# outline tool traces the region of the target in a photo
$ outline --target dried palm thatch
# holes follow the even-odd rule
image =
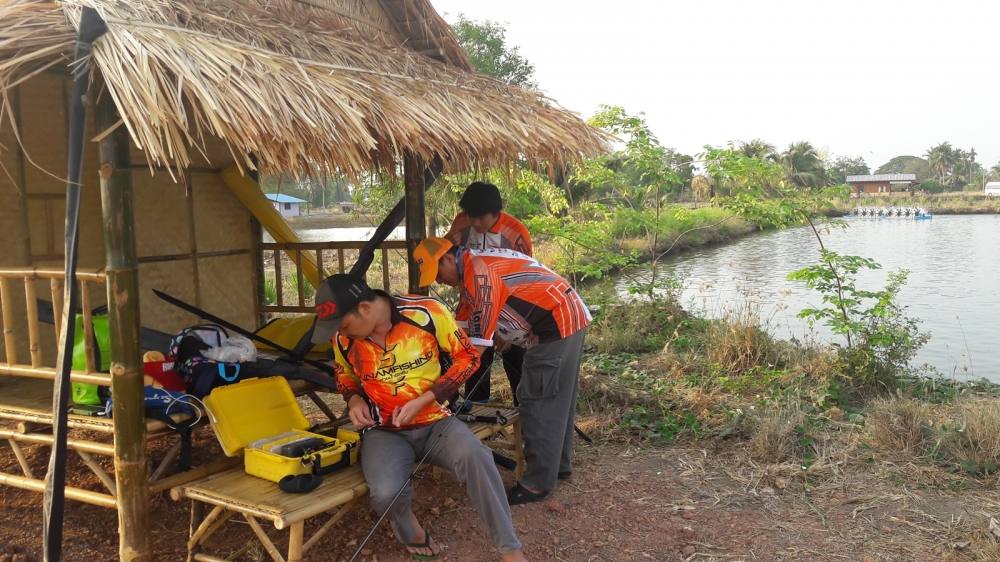
[[[103,79],[104,93],[113,97],[135,144],[145,151],[151,165],[186,167],[209,135],[225,140],[237,162],[253,168],[247,154],[255,154],[263,171],[300,173],[328,166],[352,175],[369,170],[393,171],[405,148],[427,159],[439,154],[452,171],[507,164],[519,158],[562,166],[605,149],[602,134],[535,92],[513,87],[393,44],[387,32],[364,37],[339,14],[316,0],[173,0],[60,0],[0,0],[0,91],[4,95],[19,82],[49,68],[69,63],[81,7],[93,7],[107,23],[108,32],[94,43],[89,63]],[[421,20],[426,36],[447,60],[464,60],[447,37],[430,33],[429,28],[440,29],[439,17],[425,0],[404,0],[413,4],[407,13]]]

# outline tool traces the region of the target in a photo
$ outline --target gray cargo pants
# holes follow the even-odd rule
[[[390,431],[376,428],[365,433],[361,447],[361,464],[370,492],[371,505],[379,515],[386,509],[413,469],[415,462],[431,450],[426,461],[450,471],[465,485],[472,504],[489,530],[492,540],[502,553],[520,549],[521,544],[515,532],[502,480],[494,463],[491,451],[477,438],[465,424],[453,416],[427,426],[408,430]],[[412,486],[408,484],[388,514],[397,536],[406,541],[412,541],[418,530],[411,528],[408,514],[411,510]]]
[[[572,471],[573,444],[578,378],[586,327],[571,336],[552,342],[537,345],[527,350],[524,356],[522,377],[517,389],[526,463],[526,471],[519,481],[528,488],[548,492],[556,486],[558,473]]]

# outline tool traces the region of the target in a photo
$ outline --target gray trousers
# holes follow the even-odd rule
[[[524,357],[522,377],[517,389],[526,463],[526,470],[520,481],[524,485],[534,490],[549,491],[556,487],[558,473],[572,471],[574,425],[579,371],[586,328],[571,336],[554,342],[537,345],[527,350]]]
[[[465,424],[453,416],[427,426],[409,430],[391,431],[376,428],[365,433],[361,447],[362,468],[369,488],[371,505],[379,515],[386,509],[408,477],[417,461],[432,450],[426,461],[450,471],[465,485],[472,504],[489,530],[492,540],[502,553],[520,549],[521,543],[516,535],[502,480],[494,463],[491,451],[471,431]],[[410,518],[412,494],[412,486],[408,483],[388,515],[398,538],[408,543],[413,543],[418,529],[412,527]]]

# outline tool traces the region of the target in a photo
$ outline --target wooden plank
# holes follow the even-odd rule
[[[0,309],[2,309],[3,329],[3,336],[7,363],[13,365],[18,363],[17,345],[16,344],[14,324],[15,320],[12,298],[10,291],[10,280],[6,277],[0,277]]]
[[[338,264],[338,273],[342,274],[345,273],[345,257],[343,248],[337,248]]]
[[[40,367],[42,363],[40,341],[40,323],[38,317],[38,312],[36,292],[35,286],[33,281],[29,279],[24,279],[25,294],[26,316],[29,340],[29,354],[32,367]]]
[[[323,258],[323,249],[316,249],[316,255],[317,267],[318,275],[321,281],[327,277],[324,267]]]

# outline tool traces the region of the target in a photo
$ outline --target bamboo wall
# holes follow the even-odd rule
[[[174,181],[166,170],[157,170],[152,176],[141,151],[133,146],[132,158],[142,325],[172,333],[198,320],[158,300],[150,290],[156,287],[249,328],[255,325],[251,215],[226,188],[215,171],[228,165],[233,159],[223,142],[208,142],[207,157]],[[0,221],[5,243],[0,246],[0,266],[40,266],[62,268],[65,183],[58,178],[65,177],[69,79],[55,73],[44,73],[19,86],[14,109],[27,153],[22,152],[6,119],[0,125]],[[89,119],[83,181],[79,267],[102,268],[105,261],[98,177],[98,152],[91,114]],[[23,287],[17,286],[19,326],[15,326],[19,349],[27,353],[26,328],[23,324]],[[42,330],[46,364],[54,365],[55,340],[52,330]],[[98,290],[91,293],[93,307],[104,303],[107,297]],[[36,288],[40,297],[50,295],[48,286],[39,282]],[[27,214],[21,208],[20,190],[26,193]]]

